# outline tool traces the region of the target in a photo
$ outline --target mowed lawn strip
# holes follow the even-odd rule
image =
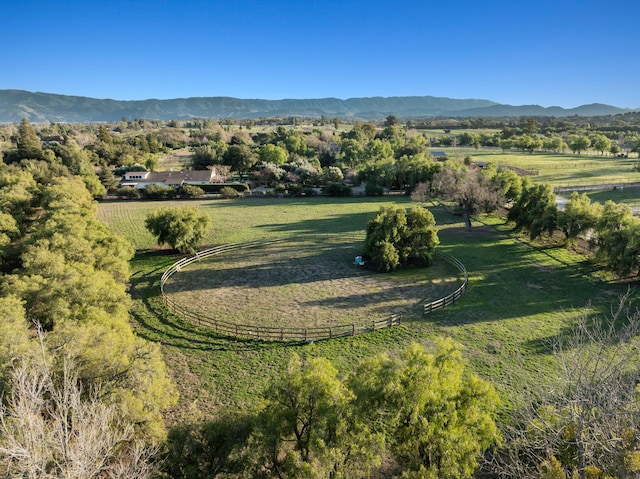
[[[254,403],[271,379],[279,374],[293,350],[304,357],[322,356],[330,359],[346,374],[359,360],[381,352],[395,354],[413,341],[426,344],[437,336],[450,336],[463,344],[472,369],[494,382],[507,404],[530,384],[540,382],[553,371],[547,340],[569,326],[571,321],[591,303],[590,311],[607,312],[615,299],[626,291],[626,286],[601,281],[586,258],[565,249],[532,246],[510,230],[501,219],[482,218],[483,223],[475,222],[471,233],[466,233],[459,219],[435,207],[433,211],[440,228],[441,249],[462,261],[469,272],[469,289],[459,302],[426,318],[408,321],[399,327],[370,334],[305,345],[267,344],[221,338],[206,329],[200,329],[168,313],[159,297],[159,279],[163,271],[178,258],[166,251],[139,251],[132,262],[132,292],[135,304],[132,319],[139,335],[162,344],[169,366],[182,394],[180,405],[172,417],[207,416],[222,407],[245,408]],[[191,202],[210,212],[214,220],[215,244],[290,236],[299,233],[311,234],[334,233],[352,234],[363,230],[367,220],[383,204],[407,207],[413,204],[405,198],[349,199],[312,198],[296,200],[271,200],[203,201]],[[176,203],[122,202],[118,209],[111,203],[100,204],[101,216],[118,230],[117,224],[144,222],[144,211]],[[145,249],[154,247],[153,241],[145,243],[137,228],[120,231]],[[239,312],[246,305],[236,304]]]

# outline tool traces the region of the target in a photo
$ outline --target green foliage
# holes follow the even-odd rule
[[[210,225],[210,216],[202,214],[194,207],[185,207],[183,208],[160,208],[150,213],[145,220],[145,226],[157,239],[159,245],[167,244],[172,248],[184,253],[194,253],[199,249],[201,241],[205,236]]]
[[[557,209],[553,192],[549,185],[533,185],[526,177],[523,182],[521,195],[515,202],[509,212],[507,217],[509,221],[513,221],[518,229],[528,229],[531,239],[536,238],[546,231],[550,235],[554,232],[557,226]]]
[[[465,365],[458,345],[449,340],[438,340],[435,353],[430,353],[422,346],[415,344],[406,349],[397,357],[392,358],[383,354],[364,362],[358,367],[350,381],[356,396],[357,409],[368,421],[381,427],[395,459],[403,472],[403,477],[424,477],[471,478],[483,451],[498,441],[500,436],[494,419],[498,398],[491,385],[475,376],[464,374]]]
[[[223,474],[239,474],[246,465],[241,454],[242,450],[253,428],[252,417],[233,417],[223,416],[214,420],[196,424],[184,424],[176,426],[169,431],[166,443],[166,449],[160,466],[163,473],[174,479],[212,479]]]
[[[160,184],[149,184],[142,192],[143,196],[147,199],[154,200],[165,200],[174,198],[176,195],[176,191],[174,188]]]
[[[177,191],[177,195],[181,198],[196,198],[201,196],[204,194],[204,190],[198,186],[189,184],[184,184],[179,187]]]
[[[126,187],[121,187],[117,189],[116,194],[119,198],[128,199],[136,199],[140,197],[140,191],[137,189],[133,187],[129,186],[124,186]]]
[[[33,127],[26,118],[23,118],[18,128],[18,132],[16,141],[17,145],[17,160],[30,159],[38,159],[42,158],[43,152],[41,142]]]
[[[421,266],[427,266],[431,263],[436,247],[439,243],[433,215],[427,210],[416,206],[408,212],[403,209],[389,207],[380,209],[379,214],[368,222],[364,247],[364,253],[371,261],[379,272],[387,272],[396,270],[400,266],[415,264]]]
[[[219,193],[225,198],[229,199],[236,198],[240,197],[240,194],[237,189],[234,188],[229,186],[225,186],[220,189]]]
[[[602,261],[612,270],[622,275],[626,275],[640,271],[640,220],[632,216],[631,211],[627,206],[617,204],[611,201],[606,201],[603,206],[601,215],[596,226],[597,234],[596,244],[598,248],[596,257]]]
[[[466,226],[467,231],[471,231],[471,216],[480,212],[491,212],[498,208],[505,200],[502,191],[503,187],[496,178],[475,169],[469,169],[452,165],[448,165],[432,177],[431,188],[437,195],[449,201],[455,202],[460,209]]]
[[[31,334],[23,303],[19,298],[12,294],[0,297],[0,397],[4,400],[10,391],[10,381],[13,369],[17,361],[24,361],[28,359],[34,351],[30,340]]]
[[[255,464],[258,477],[270,477],[274,475],[283,478],[316,477],[365,477],[366,472],[380,464],[379,450],[381,443],[379,436],[361,428],[361,420],[353,415],[353,394],[337,376],[337,371],[330,362],[323,358],[313,358],[304,362],[296,355],[292,355],[286,371],[267,393],[265,406],[259,413],[256,431],[248,445],[251,463]]]
[[[341,182],[328,182],[322,189],[323,193],[330,196],[337,197],[342,197],[349,196],[353,193],[351,187]]]
[[[133,253],[131,246],[124,238],[112,234],[108,227],[96,218],[96,205],[81,177],[51,175],[43,185],[36,185],[28,170],[18,172],[12,167],[3,171],[6,182],[2,191],[9,205],[19,204],[10,200],[22,198],[39,211],[36,216],[12,215],[20,230],[20,236],[14,246],[15,262],[2,278],[0,285],[0,301],[5,317],[0,316],[0,329],[12,328],[0,335],[0,373],[5,379],[19,360],[26,360],[29,351],[34,349],[34,329],[41,328],[46,332],[43,343],[52,359],[53,370],[57,373],[63,366],[63,358],[73,358],[82,385],[99,389],[103,400],[112,403],[121,418],[126,418],[136,425],[136,436],[157,441],[164,433],[161,412],[176,401],[175,389],[170,381],[159,350],[134,334],[129,325],[130,299],[126,292],[130,273],[128,263]],[[23,185],[31,185],[32,193],[26,196]]]
[[[223,164],[231,166],[232,170],[241,173],[249,170],[257,161],[256,156],[251,147],[245,144],[237,144],[229,146],[223,156]]]
[[[584,193],[580,194],[573,192],[563,211],[558,211],[558,228],[564,232],[567,242],[571,244],[575,242],[580,234],[587,232],[595,227],[602,213],[602,206],[597,203],[592,203],[588,196]]]
[[[589,138],[585,136],[573,135],[569,138],[568,147],[575,153],[581,154],[582,152],[586,150],[591,146],[591,142]]]
[[[288,153],[287,149],[280,146],[268,143],[264,145],[259,148],[258,153],[258,157],[261,162],[266,163],[271,163],[277,166],[281,166],[285,164],[288,158]]]
[[[365,195],[368,196],[382,196],[384,192],[384,188],[375,184],[371,182],[367,182],[365,186]]]

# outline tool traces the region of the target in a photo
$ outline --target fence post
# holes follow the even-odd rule
[[[355,323],[352,323],[352,336],[355,336]]]

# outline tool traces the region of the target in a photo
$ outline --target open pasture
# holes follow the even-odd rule
[[[453,293],[462,283],[463,279],[455,267],[440,259],[430,268],[411,268],[396,274],[377,274],[353,263],[354,257],[362,252],[363,235],[302,235],[285,241],[236,250],[209,257],[189,265],[173,275],[165,285],[165,293],[172,302],[193,313],[221,321],[244,325],[277,328],[313,328],[353,324],[357,326],[387,319],[392,315],[401,314],[404,320],[415,320],[421,317],[424,303]]]
[[[632,169],[639,159],[635,158],[617,158],[583,153],[582,155],[566,154],[538,153],[531,154],[512,151],[504,152],[499,149],[482,148],[477,150],[466,148],[442,148],[451,158],[458,157],[462,158],[466,155],[471,155],[472,161],[492,163],[516,168],[537,173],[530,179],[536,183],[544,183],[554,186],[575,186],[640,182],[640,173]]]
[[[138,245],[139,250],[132,262],[131,292],[134,300],[132,318],[137,334],[161,344],[168,364],[181,392],[181,402],[173,417],[212,415],[218,407],[250,407],[270,380],[282,370],[291,352],[307,357],[323,356],[330,359],[345,374],[360,360],[383,351],[394,354],[412,342],[427,343],[437,336],[448,336],[463,344],[471,368],[494,383],[507,404],[531,384],[538,384],[553,372],[547,340],[566,329],[587,307],[590,312],[606,314],[627,286],[609,282],[584,257],[564,248],[531,245],[516,235],[498,218],[484,217],[475,222],[471,233],[466,233],[460,219],[438,208],[432,210],[440,228],[441,250],[454,256],[464,263],[469,273],[469,290],[457,303],[426,318],[415,317],[389,330],[302,346],[225,339],[168,313],[159,295],[159,277],[178,257],[165,250],[156,250],[152,238],[147,238],[143,225],[145,210],[176,203],[122,202],[100,204],[100,215],[117,229],[128,224],[123,233]],[[331,235],[353,240],[365,227],[367,219],[383,205],[411,206],[411,202],[403,197],[387,198],[332,198],[190,201],[212,215],[214,225],[210,243],[219,244],[260,239],[289,238],[296,235]],[[309,282],[281,281],[284,290],[309,307],[325,302],[340,315],[346,313],[359,294],[351,290],[329,298],[304,299]],[[313,265],[321,260],[342,262],[345,268],[350,268],[355,244],[338,247],[344,258],[332,257],[323,249],[310,244],[307,252],[297,246],[302,262],[307,254]],[[229,256],[218,266],[223,270],[219,278],[242,279],[241,257]],[[254,279],[255,296],[270,296],[269,274]],[[253,305],[237,296],[232,299],[237,315]],[[279,307],[286,303],[292,314],[297,313],[296,303],[274,297],[268,300]],[[379,281],[404,283],[414,272],[409,271]],[[265,271],[275,272],[278,267],[275,255],[272,262],[261,264]],[[297,256],[282,249],[283,260]],[[399,307],[390,299],[387,308]],[[250,260],[259,264],[259,255]],[[288,268],[298,268],[294,261]]]

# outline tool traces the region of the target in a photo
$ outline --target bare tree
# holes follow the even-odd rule
[[[42,360],[31,364],[24,363],[13,371],[13,391],[7,402],[0,404],[0,476],[20,478],[26,477],[47,479],[60,478],[72,479],[105,478],[148,479],[152,474],[151,458],[154,451],[136,442],[133,425],[122,421],[114,405],[101,403],[99,391],[84,391],[79,381],[72,362],[65,360],[59,377],[55,376],[47,362],[43,347]]]
[[[637,335],[640,331],[640,312],[627,310],[628,295],[625,295],[608,318],[592,318],[585,314],[568,334],[560,334],[553,341],[553,351],[557,362],[556,375],[545,384],[545,390],[538,392],[522,410],[512,425],[504,428],[505,447],[495,456],[498,471],[505,477],[533,478],[548,477],[575,478],[603,477],[640,478],[640,403],[637,386],[640,380],[640,340]]]
[[[482,212],[489,212],[498,208],[505,200],[499,184],[477,169],[455,168],[447,167],[434,175],[430,185],[419,184],[412,195],[412,199],[425,202],[429,197],[437,196],[445,200],[454,202],[459,209],[463,217],[467,231],[471,231],[471,217],[475,214]]]

